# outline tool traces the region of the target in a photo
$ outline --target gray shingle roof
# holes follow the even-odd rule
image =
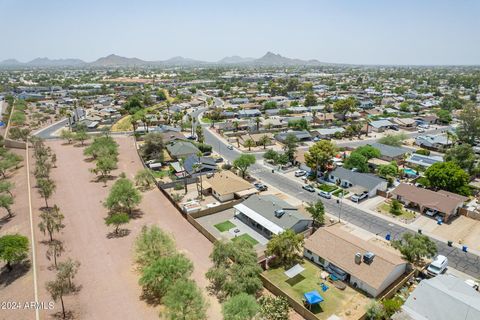
[[[391,146],[379,143],[371,143],[370,145],[380,151],[382,155],[394,158],[402,155],[408,152],[410,151],[406,148],[400,147]]]
[[[381,183],[385,182],[385,180],[373,175],[369,174],[356,172],[346,169],[342,167],[338,167],[330,173],[332,175],[342,180],[347,180],[353,184],[353,185],[357,185],[366,188],[367,190],[371,190]]]

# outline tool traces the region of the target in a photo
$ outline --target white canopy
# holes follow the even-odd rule
[[[278,234],[284,231],[284,229],[274,223],[241,203],[236,205],[233,207],[251,219],[255,221],[274,234]]]
[[[292,278],[299,274],[305,270],[306,269],[299,264],[297,264],[291,268],[283,273],[285,273],[285,274],[288,278]]]

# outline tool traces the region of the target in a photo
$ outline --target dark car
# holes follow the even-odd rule
[[[262,183],[258,182],[257,182],[253,184],[256,189],[260,191],[264,191],[268,190],[268,187]]]
[[[215,162],[218,163],[220,163],[224,161],[225,160],[221,157],[217,158],[215,158]]]
[[[302,188],[307,191],[311,192],[315,192],[315,190],[313,186],[311,185],[310,185],[306,184],[308,185],[303,185]]]

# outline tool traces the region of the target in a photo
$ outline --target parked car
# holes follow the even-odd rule
[[[218,163],[220,163],[224,161],[225,160],[221,157],[217,158],[215,158],[215,162]]]
[[[442,255],[438,255],[434,260],[428,267],[427,269],[427,273],[428,275],[433,277],[438,275],[441,274],[446,271],[448,264],[448,259],[447,257]]]
[[[295,176],[295,177],[299,177],[304,176],[308,173],[307,172],[303,170],[298,170],[294,172]]]
[[[302,188],[307,191],[311,192],[315,192],[315,190],[313,186],[308,184],[307,185],[303,185]]]
[[[425,129],[421,128],[420,128],[416,131],[419,133],[424,133],[425,131]]]
[[[229,145],[228,144],[227,149],[232,150],[233,150],[234,146],[233,148],[233,145]]]
[[[433,210],[429,209],[425,211],[425,213],[427,216],[434,217],[438,212],[437,210]]]
[[[357,193],[353,195],[352,195],[350,199],[354,202],[360,203],[359,202],[362,200],[367,198],[368,197],[368,193],[369,192],[365,191],[361,193]]]
[[[268,187],[262,183],[258,182],[257,182],[253,184],[256,189],[260,191],[264,191],[268,190]]]
[[[327,199],[331,199],[332,196],[331,193],[330,193],[326,191],[320,190],[318,193],[318,195]]]

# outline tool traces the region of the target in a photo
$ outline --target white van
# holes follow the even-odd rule
[[[433,277],[443,273],[447,268],[448,264],[448,258],[442,255],[438,255],[434,260],[428,267],[427,269],[427,273],[428,275]]]

